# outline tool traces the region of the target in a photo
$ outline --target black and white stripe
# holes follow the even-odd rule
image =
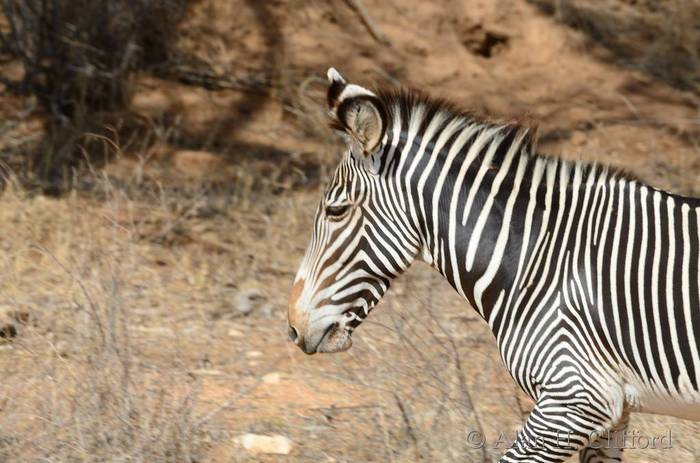
[[[304,281],[302,294],[290,304],[290,321],[306,315],[309,327],[324,327],[322,320],[333,320],[332,332],[350,333],[367,315],[395,279],[417,257],[434,266],[479,313],[493,330],[504,363],[517,383],[537,402],[516,444],[501,461],[561,461],[580,450],[581,461],[621,461],[621,450],[589,447],[593,435],[623,430],[630,411],[647,411],[700,419],[700,200],[665,193],[605,167],[536,155],[532,131],[525,126],[487,122],[455,110],[451,105],[405,91],[377,93],[347,83],[334,71],[330,71],[329,103],[334,124],[348,135],[349,147],[317,213],[314,234],[296,281]],[[347,216],[338,221],[327,215],[327,207],[340,204],[348,207]],[[327,330],[316,346],[325,346]]]

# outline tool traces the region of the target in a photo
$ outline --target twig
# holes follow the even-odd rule
[[[478,411],[474,405],[469,387],[467,383],[464,368],[462,364],[462,359],[459,354],[459,349],[455,340],[451,333],[447,331],[440,321],[431,310],[428,310],[428,314],[433,321],[446,337],[452,350],[452,358],[454,362],[459,386],[462,391],[462,396],[473,416],[476,423],[476,429],[480,436],[485,436],[484,428]],[[481,456],[484,461],[488,461],[488,455],[486,450],[486,446],[481,446]]]
[[[364,409],[368,409],[381,408],[381,405],[377,404],[366,404],[364,405],[359,405],[337,406],[332,405],[325,407],[318,407],[308,408],[309,411],[330,411],[349,410]]]
[[[406,427],[408,435],[413,443],[418,457],[419,462],[424,460],[424,459],[420,449],[417,436],[411,422],[411,420],[405,407],[403,402],[400,398],[396,392],[393,393],[397,406],[401,413],[402,418]]]
[[[391,447],[390,442],[390,438],[388,429],[386,425],[386,418],[382,407],[379,407],[378,410],[379,418],[378,422],[384,438],[384,442],[386,449],[387,455],[390,463],[394,463],[395,461],[393,449]]]
[[[201,66],[190,66],[185,64],[178,63],[174,64],[169,64],[163,67],[156,69],[157,74],[165,78],[174,78],[186,85],[202,87],[208,90],[215,90],[232,89],[236,90],[260,93],[267,93],[272,88],[272,84],[270,76],[260,73],[247,76],[223,76]]]
[[[348,6],[356,12],[374,39],[385,45],[391,46],[391,43],[387,36],[380,30],[374,21],[369,15],[361,0],[345,0]]]

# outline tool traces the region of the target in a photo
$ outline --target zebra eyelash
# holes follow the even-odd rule
[[[352,206],[351,204],[340,204],[338,205],[326,205],[324,209],[324,213],[328,219],[334,221],[338,221],[344,218],[349,212]]]

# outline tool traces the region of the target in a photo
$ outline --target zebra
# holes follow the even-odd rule
[[[352,334],[386,292],[392,282],[418,258],[435,268],[487,323],[494,334],[503,363],[519,387],[534,400],[535,405],[501,462],[561,462],[577,453],[582,462],[622,461],[622,440],[631,412],[658,413],[700,421],[700,200],[663,192],[612,168],[537,154],[535,130],[523,122],[492,122],[462,111],[452,104],[412,90],[392,89],[375,92],[347,81],[332,67],[328,72],[327,100],[331,125],[344,135],[348,146],[317,209],[310,242],[293,284],[288,305],[289,338],[307,354],[344,351],[352,346]]]

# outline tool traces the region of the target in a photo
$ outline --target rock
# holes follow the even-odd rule
[[[59,340],[55,345],[55,351],[57,355],[63,358],[69,357],[68,356],[70,352],[70,346],[68,342],[64,340]]]
[[[281,376],[279,372],[273,372],[265,375],[262,378],[263,383],[270,384],[277,384],[280,382],[280,378]]]
[[[251,313],[259,302],[263,298],[259,290],[255,288],[248,288],[240,291],[236,296],[234,302],[234,307],[237,312],[242,315],[247,315]]]
[[[249,351],[245,354],[247,358],[259,358],[263,356],[263,353],[259,351]]]
[[[191,371],[192,374],[202,376],[222,376],[225,374],[222,371],[213,369],[208,369],[202,368],[204,369],[196,369]]]
[[[260,453],[286,455],[290,453],[293,447],[293,443],[287,437],[280,435],[275,435],[271,436],[252,434],[249,433],[235,438],[235,441],[245,449],[251,453],[256,454]]]
[[[236,328],[230,328],[228,331],[228,336],[233,337],[243,337],[244,335],[244,333],[240,330]]]
[[[250,314],[253,310],[253,298],[248,292],[242,292],[244,293],[239,293],[236,297],[234,305],[235,309],[242,315],[246,315]]]

